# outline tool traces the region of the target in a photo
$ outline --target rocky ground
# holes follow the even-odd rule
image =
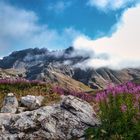
[[[90,126],[96,127],[100,123],[97,117],[95,112],[89,103],[73,96],[63,96],[61,97],[62,99],[59,103],[48,106],[42,106],[42,102],[43,98],[42,96],[34,96],[28,95],[24,97],[23,97],[18,101],[14,95],[13,93],[9,93],[5,98],[1,109],[0,118],[0,140],[20,140],[18,139],[25,140],[57,140],[84,139],[84,131]]]

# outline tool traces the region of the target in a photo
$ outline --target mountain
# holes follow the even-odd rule
[[[127,81],[135,81],[135,79],[139,80],[140,76],[140,69],[133,69],[131,68],[119,70],[114,70],[107,68],[101,68],[97,69],[91,68],[84,68],[76,67],[76,64],[85,61],[89,59],[89,56],[83,56],[79,53],[72,47],[70,47],[64,50],[49,51],[49,50],[45,48],[39,49],[40,48],[28,49],[14,52],[0,60],[0,67],[1,69],[0,73],[2,73],[1,71],[14,71],[14,74],[27,79],[32,80],[43,80],[43,81],[52,83],[56,85],[60,85],[66,88],[70,88],[72,89],[85,91],[89,91],[92,89],[101,89],[106,87],[109,83],[116,85],[116,84],[120,84]]]

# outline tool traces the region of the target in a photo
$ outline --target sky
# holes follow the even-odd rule
[[[89,66],[99,67],[106,66],[110,66],[114,68],[131,67],[139,67],[140,61],[140,43],[139,39],[140,33],[140,0],[0,0],[0,57],[7,55],[13,51],[36,47],[41,48],[45,47],[51,50],[57,50],[66,48],[70,46],[74,46],[76,50],[80,50],[84,56],[84,52],[88,53],[91,57],[90,61],[85,63]]]

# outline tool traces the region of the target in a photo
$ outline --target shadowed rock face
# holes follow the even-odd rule
[[[29,140],[27,139],[33,140],[37,139],[38,140],[69,140],[73,138],[79,138],[83,136],[84,134],[85,129],[86,129],[90,126],[95,126],[99,125],[100,122],[97,118],[96,114],[90,104],[78,98],[71,96],[63,96],[62,99],[61,103],[55,104],[51,106],[45,106],[38,109],[32,111],[28,111],[17,114],[5,113],[0,113],[0,139],[7,140],[7,139],[12,140],[22,139]]]
[[[80,68],[76,68],[78,69],[75,69],[75,74],[74,72],[73,78],[84,83],[85,84],[86,84],[92,88],[94,89],[97,88],[98,89],[102,88],[106,88],[109,84],[113,84],[114,85],[123,83],[129,81],[135,81],[135,80],[140,78],[140,69],[130,69],[132,68],[127,69],[117,70],[113,70],[106,68],[93,69],[81,70]]]
[[[106,68],[101,68],[97,69],[91,68],[87,68],[83,69],[75,67],[75,64],[82,62],[88,59],[89,59],[89,57],[83,56],[77,53],[75,53],[75,51],[73,47],[69,47],[68,49],[59,51],[53,51],[51,52],[46,49],[40,49],[36,48],[34,49],[30,49],[14,52],[8,56],[3,58],[3,60],[0,60],[0,68],[7,69],[12,68],[15,70],[20,71],[22,76],[27,79],[31,80],[35,80],[35,79],[53,83],[63,86],[66,88],[73,87],[70,85],[73,85],[74,89],[80,90],[79,89],[80,86],[81,90],[86,90],[84,86],[86,85],[92,88],[93,89],[97,89],[104,88],[110,83],[116,85],[114,84],[119,84],[124,82],[133,80],[138,79],[140,78],[140,69],[129,69],[117,70],[113,70]]]

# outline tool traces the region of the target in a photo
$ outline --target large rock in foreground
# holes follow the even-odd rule
[[[76,116],[81,119],[82,122],[88,125],[92,125],[93,127],[97,122],[98,124],[98,120],[96,118],[96,114],[90,104],[85,101],[81,101],[81,99],[77,98],[76,98],[73,96],[68,96],[64,98],[61,105],[63,107]]]
[[[84,134],[85,128],[86,130],[89,126],[95,126],[99,124],[99,122],[96,117],[96,115],[91,106],[86,102],[78,98],[71,96],[64,96],[61,103],[55,105],[42,107],[36,110],[32,111],[28,111],[17,114],[3,113],[0,114],[0,139],[5,140],[15,140],[19,139],[30,140],[68,140],[74,138],[79,138],[83,136]]]

